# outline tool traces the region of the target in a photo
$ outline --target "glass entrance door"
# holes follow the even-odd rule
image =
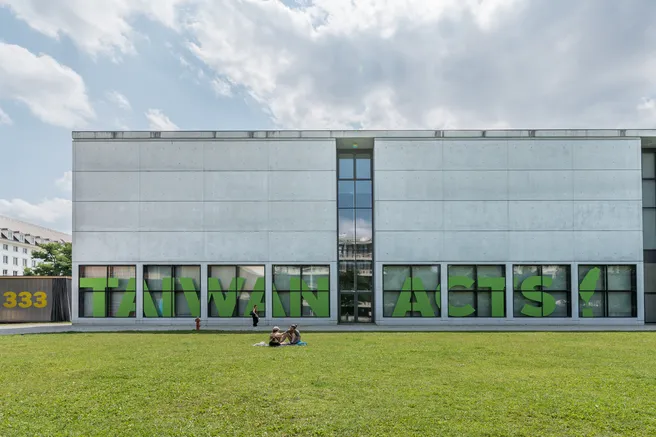
[[[338,153],[338,230],[339,298],[340,306],[339,319],[341,323],[370,323],[374,321],[373,300],[373,222],[372,153],[368,151],[358,152]]]

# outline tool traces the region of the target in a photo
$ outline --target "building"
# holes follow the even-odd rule
[[[0,216],[0,243],[2,246],[0,251],[2,258],[0,264],[0,276],[22,276],[25,267],[35,267],[39,261],[32,258],[32,252],[38,248],[38,244],[52,242],[71,242],[71,235],[4,216]]]
[[[409,326],[444,325],[609,325],[639,326],[656,320],[656,130],[496,130],[488,131],[405,131],[73,132],[74,209],[73,228],[73,320],[77,323],[189,323],[198,316],[208,325],[248,324],[251,307],[258,305],[263,324],[284,324],[292,320],[307,324],[368,323]]]

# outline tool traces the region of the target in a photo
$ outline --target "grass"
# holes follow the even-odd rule
[[[656,436],[656,334],[649,333],[376,333],[304,334],[308,347],[264,348],[250,346],[264,338],[255,334],[136,333],[56,334],[0,337],[0,436],[242,436],[575,436]]]

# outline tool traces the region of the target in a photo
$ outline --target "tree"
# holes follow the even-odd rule
[[[53,242],[39,245],[39,249],[34,251],[32,255],[33,259],[41,260],[40,264],[33,268],[24,268],[24,276],[71,276],[72,270],[72,243],[57,243]]]

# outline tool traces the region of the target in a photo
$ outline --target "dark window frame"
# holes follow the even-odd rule
[[[440,292],[442,292],[441,287],[442,273],[441,264],[384,264],[382,267],[382,280],[383,284],[382,289],[383,306],[385,301],[385,294],[398,293],[404,292],[403,290],[397,289],[385,289],[385,268],[390,267],[409,268],[410,272],[410,281],[411,286],[410,292],[414,294],[414,267],[437,267],[438,283],[440,286]],[[411,318],[432,319],[441,318],[442,314],[441,301],[437,305],[437,310],[434,315],[425,317],[420,314],[415,314],[414,305],[415,304],[414,295],[411,296],[411,309],[410,314],[403,317],[393,317],[392,315],[386,316],[383,308],[383,317],[391,319]],[[435,292],[438,290],[417,290],[415,291]]]
[[[533,290],[542,293],[558,292],[560,293],[564,292],[567,293],[568,299],[567,316],[551,316],[553,315],[539,317],[540,319],[544,318],[548,319],[552,318],[557,319],[561,319],[572,318],[572,300],[571,296],[572,292],[572,266],[569,264],[513,264],[512,278],[513,284],[513,318],[531,319],[535,319],[538,317],[531,317],[520,313],[522,312],[515,313],[515,294],[517,293],[521,294],[523,290],[517,287],[515,280],[515,267],[538,267],[538,276],[543,276],[542,272],[544,267],[554,266],[557,267],[566,267],[567,275],[567,284],[568,290],[543,290],[544,286],[542,282],[539,290]],[[517,310],[521,312],[521,308]]]
[[[357,150],[337,149],[337,156],[337,231],[337,253],[338,265],[337,269],[338,279],[338,322],[347,324],[354,323],[373,323],[376,317],[375,312],[375,296],[374,221],[374,154],[372,149]],[[340,211],[351,211],[356,224],[358,211],[368,211],[371,216],[371,242],[366,244],[358,245],[358,228],[355,224],[355,244],[342,243],[339,238],[340,230]],[[354,263],[354,290],[341,290],[340,268],[343,263]],[[358,290],[358,272],[362,269],[358,269],[358,263],[369,263],[371,270],[371,290]],[[341,182],[351,182],[353,186],[353,205],[344,206],[340,205],[339,187]],[[357,188],[358,182],[368,182],[370,186],[370,203],[365,206],[358,206],[358,192]],[[342,315],[342,301],[353,300],[353,321],[343,320],[346,314]],[[357,159],[365,159],[369,161],[368,177],[359,177],[357,170]],[[361,300],[370,302],[370,317],[366,316],[360,317],[359,310],[360,294],[367,298]],[[350,160],[352,175],[341,175],[341,165],[342,159]]]
[[[172,288],[174,289],[169,291],[173,293],[172,297],[173,307],[173,317],[147,317],[143,308],[142,309],[144,319],[154,320],[159,319],[185,319],[194,318],[194,315],[177,315],[175,302],[177,295],[186,292],[183,290],[177,290],[176,288],[178,275],[177,277],[175,274],[176,267],[197,267],[199,270],[199,278],[198,289],[194,291],[197,293],[200,305],[203,306],[201,301],[202,297],[201,293],[202,287],[202,269],[200,264],[149,264],[143,265],[142,272],[142,283],[143,281],[142,293],[145,297],[146,293],[161,292],[161,293],[168,292],[161,289],[150,289],[146,292],[146,273],[148,267],[166,267],[170,268],[170,275],[172,282]]]
[[[508,317],[508,310],[506,302],[506,296],[508,292],[507,287],[507,273],[505,264],[447,264],[447,317],[460,319],[473,318],[481,318],[504,319]],[[478,281],[478,267],[501,267],[502,269],[504,281],[504,287],[503,291],[504,295],[504,317],[480,316],[479,311],[480,303],[481,299],[479,295],[481,293],[490,293],[493,291],[488,288],[479,288]],[[462,317],[450,317],[448,314],[448,309],[450,306],[450,302],[449,298],[451,293],[459,293],[457,292],[466,293],[474,292],[474,305],[473,306],[475,310],[472,314]],[[452,267],[474,267],[473,288],[470,290],[453,290],[449,287],[450,269]],[[491,297],[490,295],[490,306],[491,304]]]
[[[78,318],[95,318],[100,319],[107,318],[130,319],[136,318],[137,311],[136,306],[136,297],[135,300],[135,309],[129,317],[118,317],[111,313],[111,297],[112,293],[122,293],[126,290],[118,290],[113,287],[109,287],[110,272],[110,268],[132,268],[134,273],[135,287],[135,296],[137,292],[137,266],[134,264],[86,264],[82,265],[78,265],[78,279],[77,283],[78,289]],[[80,285],[80,279],[85,278],[101,278],[97,276],[82,276],[82,269],[86,267],[105,267],[105,274],[104,278],[106,282],[105,293],[105,316],[84,316],[83,314],[85,298],[87,294],[92,298],[94,290],[84,291]]]
[[[602,273],[604,281],[604,289],[593,291],[596,293],[601,293],[603,297],[603,316],[584,317],[587,319],[624,319],[637,317],[637,265],[633,264],[581,264],[578,266],[579,280],[578,278],[580,292],[581,274],[581,269],[598,267],[602,269]],[[631,267],[631,290],[608,290],[608,267]],[[618,293],[631,293],[631,316],[609,316],[609,298],[609,294]],[[583,319],[583,301],[578,293],[579,309],[579,317]]]
[[[207,269],[207,281],[206,285],[208,293],[207,296],[207,317],[211,319],[246,318],[250,315],[239,316],[239,304],[235,305],[232,316],[227,316],[221,317],[218,315],[215,316],[211,314],[211,302],[209,296],[210,291],[209,286],[209,280],[216,277],[210,275],[213,268],[224,268],[229,267],[235,269],[235,278],[240,278],[240,268],[249,267],[261,267],[263,271],[262,279],[265,281],[265,285],[263,290],[264,294],[264,300],[263,307],[258,309],[258,314],[260,318],[266,317],[266,265],[264,264],[208,264]],[[250,293],[255,290],[221,290],[222,293],[236,294],[237,301],[238,303],[241,293]]]
[[[272,301],[274,297],[274,293],[290,293],[290,300],[293,295],[299,299],[300,299],[301,310],[301,314],[298,318],[307,319],[323,319],[330,318],[331,314],[331,301],[330,297],[331,289],[331,268],[330,264],[324,264],[318,263],[316,264],[273,264],[271,268],[271,291]],[[290,267],[299,268],[300,271],[298,277],[302,281],[305,268],[313,268],[320,267],[328,269],[328,291],[310,290],[310,291],[318,295],[328,295],[328,313],[326,316],[308,315],[303,315],[302,308],[303,299],[302,294],[303,290],[296,290],[278,289],[275,285],[276,269],[280,267]],[[280,318],[275,316],[274,316],[272,311],[271,318]],[[291,316],[285,316],[288,319],[293,317]],[[296,316],[292,318],[297,318]]]

